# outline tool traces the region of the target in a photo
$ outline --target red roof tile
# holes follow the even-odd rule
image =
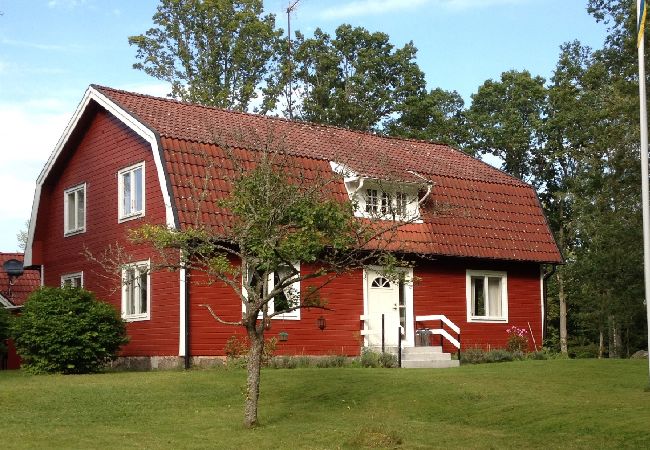
[[[21,276],[17,278],[11,287],[11,291],[9,294],[9,278],[3,267],[4,263],[9,260],[14,259],[23,262],[23,253],[0,253],[0,294],[11,303],[16,306],[22,306],[29,295],[29,294],[40,287],[40,272],[37,270],[25,270]]]
[[[230,214],[214,202],[218,199],[225,198],[229,191],[228,179],[235,174],[230,160],[221,149],[226,145],[237,149],[237,158],[242,161],[252,161],[249,152],[270,144],[294,157],[307,178],[331,174],[330,161],[344,164],[359,174],[374,178],[416,182],[422,182],[412,171],[434,182],[434,186],[423,212],[423,223],[407,224],[399,229],[400,249],[427,254],[557,263],[562,260],[533,188],[503,172],[448,146],[421,141],[386,137],[334,127],[230,111],[121,91],[105,87],[92,86],[160,136],[165,166],[168,172],[181,226],[195,223],[198,206],[194,200],[197,186],[205,182],[206,170],[210,173],[209,198],[200,205],[200,214],[203,221],[217,230],[223,228]],[[212,168],[201,155],[211,155]],[[341,183],[339,194],[346,199],[345,189]]]

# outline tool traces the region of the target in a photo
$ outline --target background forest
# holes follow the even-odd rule
[[[609,34],[602,48],[593,50],[576,41],[562,44],[553,76],[548,80],[525,71],[505,71],[498,80],[486,80],[472,96],[469,107],[458,93],[426,86],[424,74],[417,65],[417,50],[413,42],[397,49],[386,34],[344,24],[332,36],[317,28],[310,38],[298,31],[289,36],[277,26],[273,15],[264,15],[262,0],[218,1],[162,0],[153,18],[154,26],[144,34],[128,38],[138,53],[134,67],[171,84],[174,97],[203,104],[264,113],[385,134],[447,143],[475,156],[501,164],[501,169],[534,185],[567,264],[556,268],[549,281],[548,336],[545,345],[576,357],[595,356],[625,357],[647,346],[643,284],[637,56],[636,47],[636,2],[625,0],[588,0],[588,12],[598,21],[606,22]]]

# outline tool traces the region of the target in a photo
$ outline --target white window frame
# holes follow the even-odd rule
[[[286,320],[300,320],[300,308],[290,312],[279,314],[271,319]],[[296,280],[290,287],[298,298],[300,300],[301,292],[300,288],[301,282]],[[274,288],[275,271],[274,273],[269,274],[267,280],[269,292]],[[274,298],[268,302],[268,314],[274,314],[275,311]],[[298,262],[293,263],[293,267],[300,273],[300,263]],[[248,298],[248,292],[244,287],[242,291],[244,298]],[[242,313],[245,313],[246,309],[246,305],[242,302]],[[242,273],[242,277],[247,276],[247,269]],[[262,319],[261,311],[257,318]],[[242,281],[242,287],[243,285],[243,280]]]
[[[118,171],[118,222],[122,222],[134,219],[145,215],[146,187],[145,182],[146,178],[145,173],[145,162],[143,161],[122,169]],[[135,184],[132,180],[131,185],[130,193],[131,201],[131,212],[127,214],[124,207],[124,175],[130,174],[133,179],[133,175],[137,169],[141,169],[142,177],[142,190],[141,209],[136,211],[135,208],[136,201],[135,190]]]
[[[70,236],[85,232],[86,231],[87,213],[86,215],[88,200],[86,183],[83,183],[64,190],[64,209],[63,213],[64,219],[64,236]],[[83,216],[83,226],[78,226],[79,222],[79,209],[77,206],[79,192],[83,192],[84,199]],[[75,201],[74,214],[74,227],[71,226],[71,218],[69,215],[69,195],[74,194]]]
[[[466,270],[466,289],[467,311],[467,322],[494,323],[508,323],[508,303],[507,272],[503,271],[475,270]],[[484,292],[486,316],[476,316],[472,314],[472,277],[484,277]],[[496,316],[490,315],[488,293],[488,285],[487,278],[501,278],[501,316]]]
[[[353,199],[356,203],[357,207],[355,213],[355,217],[370,218],[377,218],[385,220],[410,221],[417,223],[422,223],[419,208],[417,187],[392,182],[380,183],[369,180],[365,180],[361,188],[353,195]]]
[[[61,275],[61,288],[66,287],[66,282],[70,282],[70,287],[79,288],[83,288],[84,284],[83,271],[79,272],[72,273]],[[79,280],[79,284],[77,286],[75,280]]]
[[[128,322],[137,321],[149,320],[151,315],[151,299],[152,295],[151,288],[150,260],[146,260],[123,265],[121,273],[122,294],[121,303],[121,314],[123,319]],[[147,277],[147,283],[146,290],[147,294],[146,305],[146,312],[140,312],[129,314],[127,314],[127,290],[129,289],[129,285],[126,279],[127,270],[135,269],[136,273],[133,280],[139,280],[139,276],[146,271]]]

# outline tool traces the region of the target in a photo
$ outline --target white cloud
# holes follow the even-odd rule
[[[325,19],[340,19],[358,16],[373,15],[377,15],[414,9],[430,2],[430,0],[354,0],[346,4],[340,5],[324,9],[320,15]]]
[[[80,45],[68,45],[68,46],[53,44],[43,44],[36,42],[22,41],[3,38],[1,42],[5,45],[26,48],[30,48],[39,50],[54,51],[74,51],[83,49]]]
[[[344,19],[352,17],[397,13],[405,11],[412,10],[428,5],[432,8],[444,9],[452,11],[463,11],[472,8],[478,9],[503,5],[521,4],[530,0],[353,0],[345,4],[330,7],[323,10],[319,15],[324,19]]]
[[[3,194],[3,200],[0,204],[0,251],[16,250],[15,234],[24,226],[24,221],[30,217],[36,179],[64,129],[71,115],[71,111],[66,110],[67,105],[56,99],[43,98],[18,104],[0,103],[0,123],[3,140],[0,146],[0,190]]]
[[[61,7],[70,8],[75,8],[87,4],[87,0],[50,0],[48,3],[48,7],[53,8]]]

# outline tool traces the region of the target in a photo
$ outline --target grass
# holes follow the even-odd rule
[[[244,370],[208,370],[136,373],[132,372],[68,376],[32,376],[17,372],[0,372],[1,447],[5,449],[26,448],[255,448],[317,449],[360,448],[650,448],[650,393],[644,391],[648,377],[647,360],[550,360],[469,366],[443,370],[351,369],[268,369],[263,371],[260,410],[261,427],[248,431],[242,427]]]

